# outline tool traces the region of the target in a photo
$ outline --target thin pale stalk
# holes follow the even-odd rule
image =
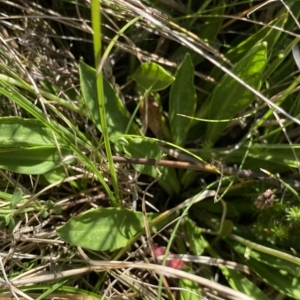
[[[105,102],[103,86],[103,75],[101,71],[96,78],[96,82],[98,98],[98,102],[100,119],[102,131],[105,147],[107,157],[110,171],[112,185],[114,190],[114,195],[111,199],[113,206],[117,207],[121,205],[120,204],[119,192],[116,173],[113,161],[107,128],[105,106]],[[99,0],[93,0],[91,3],[91,11],[93,34],[93,38],[95,61],[95,65],[99,67],[101,60],[101,52],[102,48],[101,33],[101,6]],[[106,100],[109,101],[109,99]]]

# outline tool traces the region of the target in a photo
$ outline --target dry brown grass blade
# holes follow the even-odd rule
[[[211,289],[222,294],[223,295],[227,295],[230,299],[243,300],[252,300],[254,299],[242,293],[233,290],[227,287],[196,275],[191,274],[187,272],[164,266],[153,264],[148,264],[131,262],[115,261],[94,261],[89,259],[82,250],[79,250],[81,254],[90,265],[89,267],[80,268],[66,271],[63,271],[56,274],[51,274],[36,276],[31,277],[17,280],[12,280],[9,282],[15,286],[45,282],[49,282],[73,276],[80,276],[86,273],[93,271],[104,271],[116,269],[129,268],[136,268],[138,269],[152,271],[158,274],[179,278],[184,278],[195,282],[203,286]]]

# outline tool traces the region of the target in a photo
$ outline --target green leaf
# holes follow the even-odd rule
[[[138,85],[139,86],[145,90],[152,91],[150,92],[160,91],[165,89],[176,79],[163,68],[157,64],[155,63],[149,62],[143,63],[145,64],[140,65],[138,69],[129,77],[134,80],[135,80]]]
[[[227,74],[226,73],[221,81],[214,90],[211,97],[207,100],[210,106],[209,111],[208,118],[212,120],[225,120],[234,118],[239,113],[249,106],[254,99],[254,94]],[[250,50],[248,54],[234,67],[233,71],[236,75],[254,88],[259,89],[261,85],[261,75],[266,63],[266,43],[260,43]],[[207,126],[205,141],[208,145],[213,145],[225,129],[228,122],[209,122]]]
[[[155,166],[155,162],[152,166],[137,164],[133,166],[137,171],[150,176],[154,178],[159,178],[159,184],[171,195],[175,193],[178,194],[180,190],[180,183],[177,177],[176,172],[174,168],[160,167]],[[163,156],[163,151],[158,147],[157,142],[150,139],[140,138],[127,138],[127,144],[123,146],[127,153],[131,156],[137,158],[161,159]],[[157,170],[159,170],[161,174],[160,178]]]
[[[280,270],[266,265],[251,258],[246,262],[251,269],[265,282],[266,282],[270,285],[275,289],[285,295],[294,299],[300,299],[300,288],[299,290],[300,282],[300,278],[292,275],[288,272],[282,269]]]
[[[45,203],[45,207],[48,209],[53,208],[55,204],[52,200],[47,200]]]
[[[204,299],[200,297],[199,296],[199,285],[195,282],[191,281],[187,279],[180,279],[179,284],[180,288],[182,288],[182,290],[180,292],[180,299],[183,300],[195,300]],[[189,270],[185,270],[190,274],[194,272],[193,271],[191,268]]]
[[[198,300],[200,295],[201,295],[199,291],[199,286],[196,282],[186,279],[180,279],[179,282],[179,286],[181,287],[180,294],[180,299],[183,300]],[[176,242],[176,248],[178,253],[187,253],[187,249],[188,241],[185,241],[185,239],[177,238],[175,238]],[[194,274],[194,271],[190,263],[188,263],[183,265],[186,272],[190,274]],[[186,237],[190,236],[190,232],[186,231]],[[180,227],[183,227],[184,223],[180,223]],[[180,260],[176,262],[177,265],[180,261]],[[182,222],[186,222],[183,218]],[[184,230],[187,228],[181,228]],[[193,236],[192,239],[194,238]],[[176,259],[174,262],[175,263]]]
[[[191,58],[191,56],[187,53],[184,58],[184,59],[178,68],[175,75],[175,80],[171,87],[170,93],[169,116],[171,130],[173,138],[173,141],[176,145],[183,146],[185,142],[188,131],[191,125],[192,120],[188,118],[177,115],[180,114],[188,116],[193,117],[196,107],[196,95],[194,87],[194,67]]]
[[[44,173],[41,179],[44,184],[46,184],[50,183],[51,184],[60,181],[64,180],[68,175],[66,173],[63,167],[60,167],[53,170],[49,170],[51,171]]]
[[[224,18],[220,17],[219,19],[217,16],[224,15],[226,6],[223,1],[218,1],[214,6],[209,9],[209,13],[215,17],[206,19],[206,21],[202,23],[200,28],[197,33],[198,37],[205,43],[205,46],[212,45],[216,45],[217,36],[224,21]],[[173,61],[182,61],[185,55],[189,53],[194,66],[196,66],[205,59],[203,56],[190,49],[183,45],[180,45],[174,52],[170,59]],[[205,13],[206,13],[205,9],[209,2],[207,1],[201,3],[202,11],[198,10],[196,14],[200,15],[205,18]],[[195,28],[193,26],[197,18],[191,18],[189,23],[190,31],[195,32]],[[210,51],[217,50],[210,46],[210,47]]]
[[[234,63],[240,60],[247,55],[248,52],[259,43],[266,42],[270,52],[276,44],[282,32],[277,29],[271,27],[276,26],[279,28],[283,28],[288,18],[288,14],[286,13],[280,16],[276,19],[271,21],[268,26],[264,26],[258,31],[247,39],[243,40],[238,46],[228,52],[225,56],[233,63]]]
[[[193,220],[187,216],[184,219],[183,224],[186,233],[188,233],[186,237],[189,244],[191,248],[193,253],[196,255],[202,255],[205,249],[209,245],[208,243],[203,236],[202,232],[201,230]]]
[[[130,239],[134,237],[140,230],[144,228],[144,224],[143,213],[130,211],[125,209],[109,208],[99,209],[91,210],[79,216],[77,216],[71,219],[64,225],[58,228],[57,231],[58,236],[65,241],[73,245],[82,247],[93,250],[112,251],[125,247]],[[158,215],[153,213],[148,213],[147,216],[148,221],[153,219]]]
[[[48,214],[47,210],[43,210],[42,209],[41,214],[44,219],[48,217],[49,216],[49,212]]]
[[[249,157],[258,161],[262,161],[263,160],[272,164],[284,166],[286,168],[290,167],[293,168],[298,168],[299,166],[298,161],[292,150],[293,148],[295,152],[298,156],[300,153],[300,145],[298,144],[289,145],[287,144],[266,145],[262,144],[255,144],[251,146],[249,153]],[[245,146],[243,151],[246,151]]]
[[[300,267],[297,265],[289,261],[281,259],[281,258],[273,256],[268,255],[268,254],[251,249],[250,253],[249,251],[249,256],[254,259],[263,264],[265,264],[274,268],[278,269],[278,273],[280,269],[281,270],[289,272],[292,275],[300,278]],[[246,249],[246,247],[240,244],[235,243],[230,241],[227,241],[240,256],[243,257],[245,253]]]
[[[217,37],[220,32],[220,29],[222,32],[221,26],[222,26],[224,22],[224,18],[222,17],[218,18],[217,16],[221,16],[225,14],[226,12],[226,2],[225,0],[221,0],[221,1],[216,2],[214,6],[213,7],[209,9],[209,14],[214,15],[214,16],[215,17],[206,19],[206,21],[201,24],[201,27],[198,34],[201,39],[206,42],[210,45],[214,45],[217,47],[219,45],[216,45]],[[210,2],[205,2],[208,3]],[[204,17],[205,19],[205,14]]]
[[[23,193],[22,195],[22,190],[19,188],[17,188],[11,199],[10,204],[10,208],[12,209],[16,207],[16,205],[20,203],[22,199]]]
[[[232,234],[232,232],[234,225],[232,221],[228,219],[225,219],[223,223],[223,227],[220,229],[222,229],[219,235],[221,237],[227,237],[231,232]]]
[[[46,185],[56,183],[64,180],[66,177],[74,175],[72,170],[70,168],[68,171],[69,174],[66,174],[65,169],[62,165],[61,167],[56,168],[44,173],[40,177],[40,183]],[[87,188],[86,187],[87,181],[86,177],[81,180],[75,180],[69,181],[69,183],[74,189],[78,189],[78,190]]]
[[[26,119],[18,117],[0,117],[0,133],[1,131],[0,140],[0,147],[21,147],[44,146],[54,146],[53,131],[43,125],[43,123],[38,120],[34,119]],[[57,136],[57,140],[61,143],[61,140],[59,136]]]
[[[9,214],[4,215],[3,219],[4,217],[4,222],[5,226],[7,226],[12,222],[13,222],[13,218],[11,213]],[[11,220],[12,218],[12,221]]]
[[[103,83],[105,102],[108,134],[110,138],[122,134],[126,133],[125,130],[129,124],[130,118],[128,113],[124,107],[120,99],[108,81],[103,77]],[[102,131],[99,116],[99,107],[97,99],[96,77],[96,73],[95,69],[89,66],[82,62],[80,62],[79,67],[80,80],[81,88],[85,103],[86,107],[90,113],[90,117],[99,130],[101,133]],[[131,124],[129,128],[129,134],[140,134],[139,130],[135,124]]]
[[[55,214],[60,215],[61,214],[63,210],[62,206],[56,206],[52,209],[52,213]]]
[[[246,56],[252,48],[259,43],[266,42],[268,46],[268,51],[271,52],[278,42],[281,35],[281,31],[277,29],[270,27],[272,26],[276,26],[282,29],[288,18],[288,14],[284,13],[279,18],[272,21],[268,24],[270,26],[264,26],[258,31],[254,34],[250,35],[249,39],[242,39],[242,42],[240,43],[234,48],[230,50],[225,54],[226,58],[230,60],[232,64],[236,64]],[[214,67],[212,71],[209,76],[219,82],[223,75],[223,71],[221,71],[219,67]],[[215,86],[210,82],[206,82],[204,88],[205,91],[209,94],[211,94],[212,90]],[[202,107],[197,113],[197,118],[206,118],[206,107]]]
[[[59,167],[62,163],[61,158],[56,147],[37,147],[22,149],[5,149],[0,150],[0,168],[14,172],[22,174],[42,174],[52,169]],[[72,155],[72,151],[64,148],[60,148],[61,153],[64,159],[67,155]]]
[[[5,228],[7,224],[6,223],[6,218],[2,215],[0,215],[0,229]]]
[[[254,171],[258,171],[262,168],[266,169],[271,172],[278,172],[281,170],[287,170],[290,168],[298,168],[298,162],[294,155],[292,148],[298,157],[300,156],[300,144],[252,144],[250,148],[246,146],[243,146],[233,151],[228,155],[228,148],[214,148],[210,149],[209,155],[215,159],[220,160],[226,164],[239,164],[247,151],[247,159],[242,167],[245,169],[250,169]],[[206,150],[200,149],[196,154],[204,159],[208,159],[207,155]]]
[[[270,300],[259,288],[244,275],[240,272],[226,268],[226,267],[219,265],[219,267],[230,285],[233,289],[241,292],[257,300]]]
[[[12,233],[15,227],[15,221],[12,216],[10,218],[9,216],[8,226],[8,230],[10,234]]]
[[[40,300],[45,299],[52,293],[57,290],[62,286],[69,280],[67,279],[63,279],[58,282],[53,284],[49,284],[48,288],[40,295],[39,296],[36,300]],[[75,296],[74,297],[75,299]]]

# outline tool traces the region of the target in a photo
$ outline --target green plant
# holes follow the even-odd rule
[[[77,2],[55,1],[50,10],[48,1],[26,3],[18,0],[16,6],[6,3],[7,15],[25,15],[26,23],[14,17],[3,24],[0,49],[0,187],[0,222],[6,254],[3,270],[5,279],[19,288],[10,292],[20,294],[36,292],[38,299],[50,297],[55,293],[69,293],[108,299],[116,292],[135,298],[156,299],[196,299],[208,297],[210,292],[217,291],[216,296],[239,299],[274,299],[279,295],[299,300],[299,171],[299,84],[297,52],[299,19],[298,1],[267,2],[264,6],[254,1],[200,1],[190,0],[186,2],[104,0],[91,2],[91,6]],[[36,273],[41,268],[47,271],[47,278],[37,275],[21,279],[26,272]],[[166,268],[176,262],[183,266],[183,258],[188,258],[182,270]],[[216,266],[222,274],[222,285],[215,283]],[[140,273],[157,286],[153,289],[140,279]],[[205,261],[202,256],[208,256],[207,266],[198,267],[197,263]],[[172,274],[180,280],[175,282],[162,275]],[[160,264],[140,264],[140,260],[152,260]],[[0,292],[7,296],[8,288],[2,283]],[[54,280],[54,285],[45,286],[41,280]],[[33,23],[32,11],[37,16],[44,16]],[[130,268],[124,273],[119,273],[118,268]],[[152,270],[160,275],[159,279],[152,275]],[[180,288],[179,292],[172,290],[173,285]],[[138,277],[135,268],[141,268]],[[192,255],[182,257],[178,253]]]

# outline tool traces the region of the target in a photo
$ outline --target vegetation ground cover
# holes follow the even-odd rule
[[[299,71],[300,67],[299,28],[299,1],[190,1],[136,0],[48,1],[2,0],[0,8],[0,224],[1,241],[0,260],[0,296],[24,299],[300,299],[299,276],[300,186],[299,147]]]

